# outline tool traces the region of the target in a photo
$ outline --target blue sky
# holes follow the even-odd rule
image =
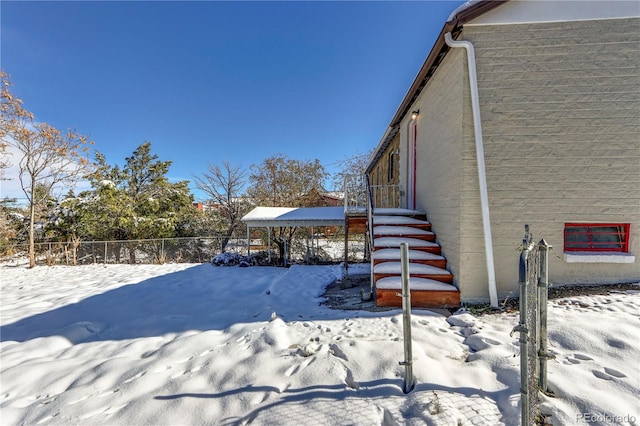
[[[463,1],[361,2],[142,2],[22,2],[1,1],[1,67],[12,76],[13,91],[40,120],[62,129],[73,127],[95,141],[95,149],[105,154],[110,164],[121,164],[143,141],[152,141],[152,150],[163,160],[172,160],[171,180],[189,179],[226,160],[246,168],[280,152],[300,160],[319,159],[331,173],[338,170],[340,161],[375,147],[430,50],[447,17]],[[16,181],[4,181],[1,196],[21,196],[11,192]]]

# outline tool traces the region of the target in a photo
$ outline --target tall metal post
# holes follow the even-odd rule
[[[520,356],[520,378],[521,406],[521,422],[523,426],[529,424],[530,407],[529,404],[528,379],[529,374],[528,361],[528,339],[527,316],[528,305],[527,298],[527,291],[528,273],[527,269],[531,247],[531,235],[529,232],[529,226],[525,224],[525,233],[520,260],[520,272],[519,283],[520,287],[519,304],[520,313],[519,318],[519,324],[512,330],[511,335],[515,332],[519,332]]]
[[[267,227],[268,239],[268,244],[267,248],[268,252],[268,260],[270,266],[271,264],[271,259],[272,261],[271,254],[271,227]]]
[[[405,360],[399,364],[405,366],[404,391],[405,394],[409,393],[415,386],[413,373],[412,362],[413,357],[412,352],[411,321],[410,277],[409,274],[409,268],[408,243],[401,243],[400,247],[401,253],[401,269],[402,291],[401,298],[402,296],[403,322],[404,346],[404,352]]]
[[[521,396],[521,417],[522,425],[527,425],[529,420],[529,406],[528,383],[528,377],[529,373],[528,364],[528,330],[526,324],[526,319],[528,307],[527,298],[527,281],[520,281],[520,299],[519,303],[520,315],[519,324],[514,330],[519,332],[521,371],[521,382],[520,386]]]
[[[316,254],[315,253],[315,247],[314,243],[315,235],[314,228],[312,225],[311,230],[311,252],[312,258],[315,258]]]
[[[250,257],[250,243],[251,245],[250,236],[250,228],[251,227],[247,226],[247,257]],[[222,250],[224,249],[223,247]]]
[[[538,384],[542,392],[547,392],[547,360],[549,356],[547,353],[548,349],[547,342],[547,307],[548,297],[549,275],[549,252],[553,247],[543,239],[538,244],[540,252],[540,271],[537,290],[538,290],[539,330],[538,336],[539,340],[538,355],[539,367]]]

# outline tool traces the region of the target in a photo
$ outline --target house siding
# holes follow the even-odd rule
[[[519,248],[525,224],[530,224],[535,239],[545,238],[554,248],[550,264],[551,280],[557,283],[587,283],[637,280],[640,276],[640,18],[569,22],[465,27],[461,37],[475,45],[493,241],[498,289],[501,295],[517,290]],[[455,260],[463,263],[458,277],[464,287],[475,289],[462,294],[464,299],[487,298],[485,260],[472,120],[467,93],[464,97],[463,143],[461,149],[461,177],[447,186],[447,192],[460,190],[460,258]],[[594,222],[631,223],[630,252],[637,258],[633,264],[569,264],[562,259],[564,222]],[[426,197],[425,209],[433,209],[434,197]],[[455,61],[464,69],[466,82],[466,61]],[[423,179],[419,184],[428,186],[434,182]],[[447,59],[459,49],[453,49]]]
[[[370,182],[373,187],[374,203],[375,207],[399,207],[400,203],[400,192],[395,188],[388,188],[389,185],[400,185],[400,156],[395,154],[399,150],[400,140],[400,135],[396,134],[371,170],[370,175]],[[390,163],[389,158],[392,154],[391,158],[393,170],[392,176],[390,176]]]
[[[461,269],[460,225],[461,207],[461,179],[462,139],[464,74],[461,64],[462,52],[451,52],[438,69],[413,106],[411,110],[420,109],[420,114],[417,120],[417,143],[416,154],[418,166],[416,173],[416,208],[425,211],[448,263],[448,268],[454,276],[454,284],[459,286],[462,295],[468,290],[465,275]],[[408,158],[410,116],[401,123],[401,142],[402,158]],[[405,184],[409,172],[405,166],[403,175]]]

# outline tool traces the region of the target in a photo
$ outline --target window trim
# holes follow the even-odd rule
[[[564,252],[569,253],[579,252],[588,253],[600,253],[604,252],[625,253],[629,252],[630,223],[586,223],[573,222],[569,223],[565,223],[563,232],[564,240]],[[605,227],[615,227],[619,228],[618,234],[620,237],[620,247],[598,247],[596,243],[592,241],[592,236],[597,232],[592,232],[591,228],[603,228]],[[568,242],[567,237],[572,232],[567,232],[568,229],[573,227],[587,228],[586,234],[589,238],[589,242]],[[584,247],[585,244],[589,244],[591,247]],[[611,242],[602,244],[612,245]],[[572,244],[577,245],[572,248]]]
[[[388,183],[393,181],[394,179],[394,175],[395,169],[394,165],[395,161],[395,154],[393,150],[388,154],[388,164],[387,177],[387,181]]]

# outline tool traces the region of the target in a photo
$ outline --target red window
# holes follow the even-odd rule
[[[602,251],[628,252],[630,227],[630,224],[604,224],[574,223],[566,223],[564,230],[564,251],[591,251],[595,252]]]

